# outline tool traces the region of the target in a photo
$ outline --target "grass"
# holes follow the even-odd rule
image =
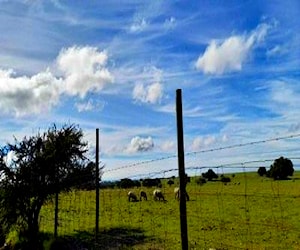
[[[218,181],[214,182],[209,182],[201,186],[196,184],[194,178],[186,187],[191,200],[187,202],[187,213],[188,235],[190,249],[300,249],[300,173],[296,173],[292,180],[278,181],[263,177],[259,177],[256,173],[239,173],[231,178],[231,182],[226,185]],[[151,195],[153,189],[142,188],[148,193],[148,201],[136,202],[128,202],[127,197],[128,190],[122,189],[105,189],[100,191],[100,233],[98,243],[98,249],[181,249],[181,242],[179,208],[179,203],[174,198],[174,185],[170,187],[164,183],[162,190],[168,202],[154,202]],[[95,214],[95,191],[73,191],[69,194],[60,194],[59,213],[59,226],[58,231],[59,235],[66,235],[80,237],[80,235],[89,235],[90,242],[94,240]],[[41,230],[45,233],[53,233],[54,223],[54,215],[53,202],[43,206],[41,213]],[[139,193],[140,187],[133,190]]]

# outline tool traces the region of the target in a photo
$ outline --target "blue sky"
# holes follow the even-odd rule
[[[76,123],[83,129],[92,157],[95,144],[95,129],[100,128],[100,158],[107,170],[142,161],[177,155],[175,100],[176,89],[182,89],[185,142],[186,153],[296,134],[300,133],[300,18],[300,2],[296,0],[278,1],[187,1],[78,1],[0,0],[0,144],[13,141],[14,136],[21,140],[25,135],[32,135],[45,130],[53,124]],[[187,168],[197,165],[217,165],[278,157],[282,154],[293,156],[297,154],[297,140],[285,140],[229,152],[225,150],[212,154],[203,154],[185,160]],[[107,173],[104,178],[116,178],[170,169],[176,166],[176,158],[166,161],[159,161]]]

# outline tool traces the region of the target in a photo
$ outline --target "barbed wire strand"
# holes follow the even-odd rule
[[[210,152],[212,152],[219,151],[229,149],[242,147],[266,143],[274,141],[278,141],[282,140],[295,138],[300,137],[300,133],[298,134],[294,134],[286,136],[279,137],[262,140],[244,143],[237,144],[226,146],[209,149],[197,151],[188,152],[183,155],[187,156],[194,155]],[[130,164],[125,165],[115,168],[104,171],[105,173],[119,170],[129,168],[140,165],[161,161],[169,159],[175,158],[178,156],[173,154],[173,155],[166,156],[148,160],[141,161]]]

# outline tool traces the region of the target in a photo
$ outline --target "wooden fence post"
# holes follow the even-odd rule
[[[99,211],[100,207],[99,200],[99,178],[100,180],[99,171],[99,130],[97,127],[96,132],[96,157],[95,161],[96,167],[96,176],[95,180],[96,194],[96,212],[95,229],[95,237],[96,243],[98,239],[99,225]]]
[[[182,105],[182,100],[181,89],[177,89],[176,92],[176,106],[177,128],[177,133],[178,155],[178,165],[180,184],[179,189],[180,187],[180,214],[181,234],[182,250],[188,250],[188,243],[187,224],[186,201],[186,179],[184,161],[184,149],[183,128]]]

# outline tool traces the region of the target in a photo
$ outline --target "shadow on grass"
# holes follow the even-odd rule
[[[59,237],[55,240],[53,240],[47,244],[48,246],[44,248],[51,250],[53,249],[58,250],[81,249],[87,249],[92,250],[101,249],[105,250],[120,249],[130,249],[135,245],[144,245],[142,244],[155,240],[145,236],[143,230],[136,228],[131,228],[119,227],[101,231],[100,230],[96,241],[94,231],[78,231],[72,235]]]

